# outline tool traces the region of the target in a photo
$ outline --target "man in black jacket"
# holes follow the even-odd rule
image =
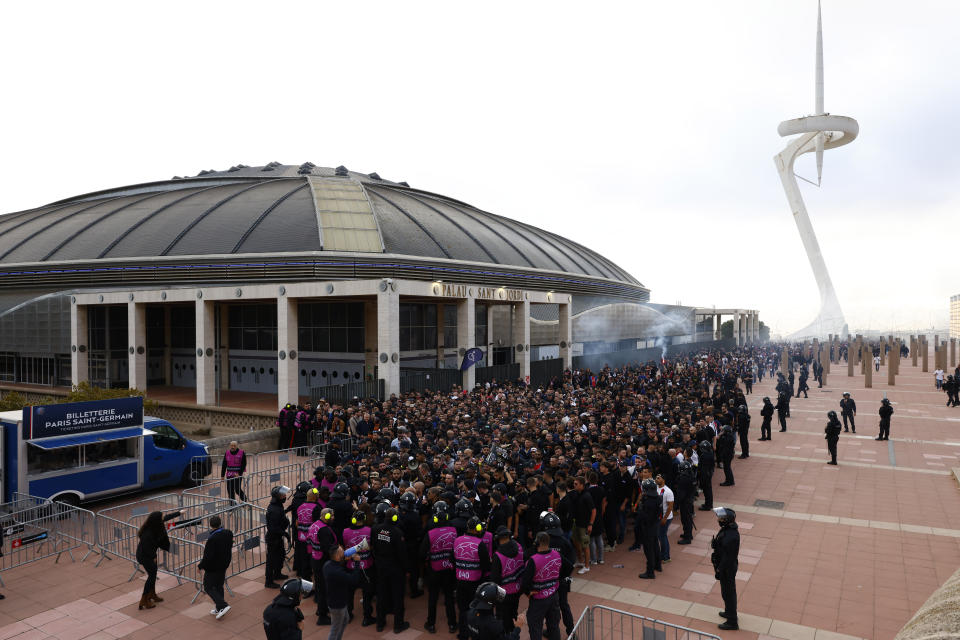
[[[408,560],[408,552],[403,533],[399,526],[399,512],[391,507],[386,510],[384,522],[373,526],[371,533],[371,543],[375,565],[378,569],[377,602],[377,615],[376,628],[378,632],[382,632],[386,625],[387,605],[389,604],[394,615],[394,633],[401,633],[411,626],[404,619],[404,601],[405,573]]]
[[[762,441],[771,439],[771,424],[774,408],[769,397],[764,397],[763,404],[760,414],[762,418],[761,429],[761,436],[760,440]]]
[[[881,402],[881,406],[879,410],[880,421],[879,425],[880,433],[876,440],[889,440],[891,417],[894,411],[888,398],[883,398]]]
[[[849,392],[844,392],[841,401],[840,399],[841,414],[843,421],[843,430],[848,432],[848,419],[849,421],[849,426],[853,428],[853,433],[856,433],[855,428],[856,405]]]
[[[720,486],[731,486],[735,484],[732,469],[732,460],[734,456],[736,440],[732,428],[725,424],[717,441],[716,454],[717,460],[721,465],[724,472],[724,482],[720,483]]]
[[[720,582],[721,592],[725,609],[718,614],[727,620],[718,627],[723,630],[739,630],[738,622],[736,585],[735,581],[738,568],[738,561],[740,538],[737,525],[735,521],[736,514],[732,509],[721,507],[714,509],[717,515],[720,530],[710,543],[713,550],[711,558],[715,571],[715,578]]]
[[[223,528],[221,518],[215,515],[211,517],[209,522],[211,530],[205,544],[202,558],[197,567],[204,572],[203,589],[215,603],[215,607],[210,613],[218,619],[222,618],[231,608],[224,600],[224,593],[225,573],[231,562],[232,554],[233,534],[230,530]]]
[[[280,593],[263,612],[263,626],[267,640],[301,640],[304,616],[299,608],[302,595],[308,595],[312,585],[308,582],[297,579],[289,579],[280,588]]]
[[[825,439],[827,440],[828,448],[831,458],[828,464],[833,465],[837,465],[837,445],[841,431],[840,424],[835,411],[828,411],[828,423],[825,428]]]
[[[291,491],[287,486],[279,486],[271,489],[271,499],[266,512],[266,528],[265,539],[267,550],[265,568],[265,587],[279,590],[280,586],[275,580],[288,578],[281,572],[285,553],[284,543],[290,523],[285,514],[283,505]]]

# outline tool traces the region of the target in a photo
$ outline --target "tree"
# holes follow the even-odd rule
[[[769,341],[770,335],[770,327],[765,325],[764,321],[760,321],[758,330],[760,339],[761,341],[765,342]]]
[[[139,396],[144,398],[144,411],[155,411],[158,407],[158,402],[145,399],[145,391],[134,389],[109,389],[92,385],[88,382],[83,382],[72,387],[71,392],[64,396],[48,396],[35,403],[28,402],[24,396],[15,392],[9,393],[0,400],[0,410],[17,410],[27,406],[36,405],[45,405],[110,399]]]
[[[721,339],[729,339],[733,338],[733,319],[726,321],[721,324]]]

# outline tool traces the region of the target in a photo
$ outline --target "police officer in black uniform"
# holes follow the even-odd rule
[[[831,410],[827,413],[828,419],[828,423],[825,429],[825,437],[831,457],[827,464],[833,465],[837,465],[837,445],[841,429],[841,424],[837,416],[836,412]]]
[[[777,415],[780,426],[780,432],[787,432],[786,419],[789,415],[789,400],[790,396],[786,393],[780,392],[776,406]]]
[[[799,398],[800,397],[800,393],[804,393],[804,398],[809,398],[807,393],[809,388],[808,383],[808,373],[806,367],[803,367],[800,372],[798,384],[796,397]]]
[[[471,501],[465,498],[461,498],[454,504],[454,517],[449,520],[449,526],[453,526],[456,530],[458,536],[464,535],[467,529],[467,522],[475,515]]]
[[[304,617],[299,606],[302,597],[310,594],[312,583],[295,578],[286,581],[280,588],[280,593],[265,609],[263,613],[263,626],[267,640],[301,640]]]
[[[655,579],[654,570],[662,571],[657,540],[658,525],[662,515],[662,502],[655,479],[647,478],[641,484],[641,499],[636,516],[638,520],[642,547],[646,558],[646,571],[637,576],[646,579]]]
[[[266,527],[265,540],[266,544],[265,583],[266,588],[278,589],[282,586],[274,581],[288,578],[282,573],[282,569],[285,553],[284,541],[288,534],[290,523],[285,514],[283,504],[292,491],[287,486],[278,486],[271,489],[271,500],[266,511]]]
[[[840,401],[841,413],[843,421],[843,430],[848,432],[848,420],[853,433],[856,433],[855,428],[856,405],[849,392],[844,392],[841,400]]]
[[[720,483],[720,486],[731,486],[735,484],[732,468],[732,460],[734,456],[736,440],[732,429],[729,425],[725,425],[722,430],[717,441],[716,456],[724,472],[724,482]]]
[[[881,402],[881,406],[879,410],[880,421],[879,425],[880,433],[876,440],[889,440],[890,425],[891,417],[894,411],[888,398],[883,398]]]
[[[738,560],[740,541],[740,537],[735,519],[736,515],[732,509],[720,507],[713,510],[717,514],[720,531],[712,538],[711,545],[713,550],[711,558],[715,571],[715,578],[720,582],[721,592],[725,609],[718,614],[726,620],[718,626],[723,630],[738,630],[737,599],[735,579],[738,569]]]
[[[713,502],[712,479],[715,468],[715,456],[713,448],[709,440],[701,440],[698,446],[699,459],[697,469],[698,484],[704,496],[704,502],[698,509],[709,512],[713,507]]]
[[[683,460],[678,466],[675,482],[675,507],[679,513],[682,526],[682,533],[677,543],[681,545],[691,544],[692,538],[694,500],[696,489],[696,472],[690,460]]]
[[[514,628],[510,633],[504,630],[501,620],[493,614],[494,606],[502,602],[506,595],[504,589],[492,582],[486,582],[478,586],[467,614],[467,624],[470,640],[518,640],[520,632],[519,628]]]
[[[406,542],[409,558],[416,558],[423,538],[423,525],[417,498],[414,493],[407,491],[399,498],[400,524]],[[410,598],[416,598],[424,594],[419,585],[421,563],[412,560],[409,564],[409,576]]]
[[[355,508],[350,497],[350,489],[348,484],[341,481],[336,484],[331,494],[331,499],[327,506],[332,509],[334,514],[332,527],[336,532],[338,541],[343,539],[343,532],[350,524],[353,513]]]
[[[751,419],[746,405],[742,404],[737,407],[736,426],[740,441],[741,451],[740,459],[744,459],[749,457],[749,442],[748,435]]]
[[[389,507],[383,512],[383,522],[375,525],[371,531],[371,544],[375,563],[378,573],[377,598],[377,619],[376,628],[378,632],[382,632],[386,625],[386,604],[388,598],[394,615],[394,633],[400,633],[410,627],[409,622],[404,620],[404,580],[408,553],[403,534],[398,524],[399,514],[396,509]]]
[[[572,582],[571,577],[576,559],[576,553],[571,542],[564,534],[560,519],[553,511],[545,511],[540,514],[538,524],[539,529],[548,534],[551,548],[559,553],[563,561],[560,573],[559,598],[559,606],[562,620],[568,636],[572,633],[575,622],[569,603],[569,594]]]
[[[762,418],[761,429],[761,436],[760,440],[762,441],[771,439],[771,424],[774,408],[769,397],[763,397],[763,406],[760,413]]]

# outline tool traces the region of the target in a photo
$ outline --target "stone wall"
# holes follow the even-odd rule
[[[958,570],[936,591],[927,600],[896,636],[894,640],[954,640],[960,636],[960,577],[960,570]]]

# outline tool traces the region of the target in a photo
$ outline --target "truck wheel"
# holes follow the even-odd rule
[[[189,488],[196,487],[199,483],[192,478],[191,473],[191,467],[187,466],[184,470],[182,475],[180,484]]]

